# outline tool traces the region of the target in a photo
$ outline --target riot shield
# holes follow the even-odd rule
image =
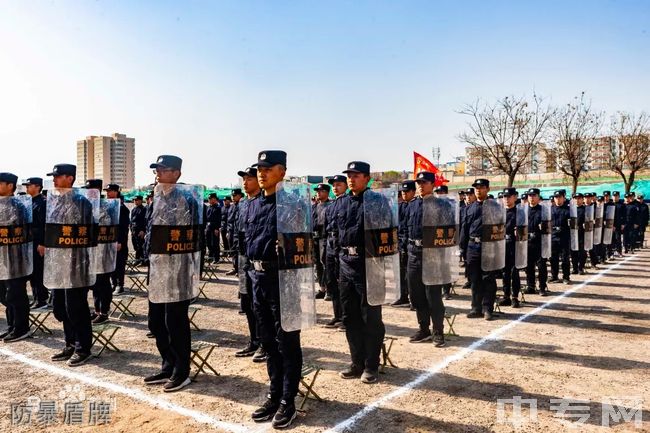
[[[400,295],[400,274],[398,248],[398,203],[396,187],[373,190],[365,190],[363,199],[365,251],[365,261],[367,300],[369,304],[375,306],[396,301]]]
[[[448,196],[442,197],[426,196],[422,201],[422,280],[425,285],[443,285],[452,283],[458,277],[459,271],[458,267],[459,261],[459,204],[457,200]]]
[[[309,183],[300,183],[282,182],[277,185],[276,195],[277,234],[278,238],[278,269],[281,324],[282,329],[287,332],[303,330],[315,325],[316,321],[316,313],[314,283],[313,251],[314,245],[312,234],[311,205]]]
[[[97,248],[95,258],[94,272],[97,274],[104,274],[113,272],[116,266],[117,248],[117,237],[119,224],[120,204],[120,199],[104,199],[100,199],[98,224],[97,231]]]
[[[518,269],[524,269],[527,267],[528,245],[528,218],[529,206],[523,203],[517,204],[516,217],[515,244],[515,267]]]
[[[0,281],[19,278],[31,275],[33,268],[33,245],[31,235],[32,213],[32,198],[28,195],[18,196],[0,197]]]
[[[149,242],[150,248],[149,257],[150,265],[148,297],[152,303],[170,303],[192,299],[198,296],[201,265],[200,240],[201,226],[203,218],[203,186],[179,184],[157,184],[154,189],[151,233]]]
[[[44,285],[51,289],[66,289],[84,287],[89,287],[95,284],[96,277],[94,265],[97,239],[95,232],[99,216],[99,205],[100,191],[94,189],[72,188],[55,188],[48,191],[46,210],[44,272]]]
[[[239,248],[238,255],[238,286],[240,294],[248,294],[247,283],[247,272],[246,270],[248,263],[247,257],[245,255],[245,229],[247,212],[250,202],[248,198],[240,200],[239,205],[239,209],[237,225],[238,239],[239,237],[238,248]]]
[[[604,207],[604,203],[597,203],[595,209],[594,232],[594,236],[593,241],[594,245],[600,245],[602,242],[603,227]]]
[[[612,242],[612,238],[614,229],[615,205],[610,205],[606,207],[604,226],[603,232],[602,243],[609,246]]]
[[[481,249],[481,266],[483,271],[487,272],[500,270],[505,267],[505,225],[506,213],[505,208],[502,203],[493,199],[487,199],[482,204],[482,226]]]
[[[550,201],[545,201],[540,203],[542,207],[541,237],[541,258],[547,259],[551,257],[552,235],[552,219],[551,215],[552,211]]]
[[[575,199],[572,199],[570,203],[570,217],[569,221],[570,229],[571,251],[579,251],[579,240],[578,225],[577,202]]]
[[[586,205],[585,208],[584,238],[584,250],[587,251],[591,250],[593,248],[594,232],[594,205]]]

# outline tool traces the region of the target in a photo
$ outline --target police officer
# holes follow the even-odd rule
[[[540,192],[539,188],[530,188],[527,193],[529,205],[528,226],[529,235],[528,246],[528,265],[526,269],[527,285],[527,294],[535,294],[536,274],[537,267],[537,276],[539,280],[539,291],[541,296],[547,296],[547,268],[546,259],[542,257],[542,211]]]
[[[216,193],[209,193],[208,204],[206,211],[206,218],[205,225],[206,223],[205,235],[208,252],[208,256],[214,263],[218,263],[220,256],[220,241],[219,241],[222,216],[221,212],[221,208],[218,203],[218,197]]]
[[[143,254],[144,240],[146,229],[146,209],[143,204],[143,198],[140,194],[134,197],[134,206],[130,213],[130,222],[131,240],[135,251],[136,265],[141,264],[144,258]]]
[[[591,225],[592,227],[592,232],[595,233],[596,201],[596,193],[592,192],[584,193],[585,199],[585,210],[589,207],[592,208],[591,215],[593,216]],[[596,269],[599,262],[599,248],[600,246],[592,242],[592,248],[588,252],[588,257],[592,268]],[[595,236],[592,234],[592,238],[595,242]]]
[[[564,190],[556,190],[553,195],[553,199],[554,205],[551,210],[552,226],[552,245],[550,262],[551,268],[551,278],[549,282],[554,283],[559,282],[560,260],[562,261],[562,282],[565,284],[570,284],[570,256],[571,252],[570,245],[571,240],[570,235],[570,227],[569,223],[570,213],[568,202],[566,200]]]
[[[52,298],[53,312],[56,319],[63,323],[63,327],[66,346],[63,350],[50,358],[54,361],[67,361],[68,366],[77,366],[85,364],[91,356],[92,334],[92,328],[88,302],[88,293],[89,287],[78,287],[74,288],[60,287],[50,287],[52,291]],[[74,218],[77,224],[94,224],[91,205],[86,198],[77,194],[67,193],[71,199],[70,204],[66,203],[60,211],[66,214],[73,212],[80,215]],[[57,164],[47,176],[53,176],[54,188],[68,189],[73,187],[76,177],[76,166],[71,164]],[[81,267],[72,271],[83,275],[88,275],[92,269],[90,261],[80,257],[79,262]],[[45,237],[49,236],[47,223]],[[50,248],[46,243],[46,250]]]
[[[263,192],[260,198],[250,203],[246,220],[245,239],[247,256],[251,264],[248,274],[251,279],[255,314],[257,318],[261,343],[268,353],[267,366],[270,382],[269,394],[263,405],[252,413],[252,418],[256,423],[273,419],[273,428],[284,428],[289,426],[297,416],[294,400],[298,390],[302,366],[302,351],[300,341],[300,330],[287,332],[281,328],[277,242],[276,186],[284,179],[286,171],[286,152],[277,150],[260,151],[256,165],[259,184]]]
[[[24,216],[28,213],[23,203],[17,201],[12,203],[7,211],[15,215],[3,215],[5,224],[10,223],[13,227],[5,226],[0,233],[0,238],[4,252],[2,259],[11,263],[3,263],[3,268],[8,269],[9,279],[0,280],[0,301],[6,308],[6,316],[8,329],[0,334],[0,338],[6,343],[20,341],[30,336],[29,321],[29,300],[26,290],[26,284],[29,270],[24,266],[28,259],[25,254],[33,254],[29,246],[25,245],[29,238],[25,231],[27,224]],[[17,176],[12,173],[2,172],[0,176],[0,199],[6,200],[14,195],[17,185]],[[17,243],[16,238],[20,238],[20,243]],[[21,234],[17,233],[15,229],[19,229]]]
[[[422,253],[423,227],[423,199],[433,194],[436,177],[434,173],[424,171],[419,173],[416,180],[418,193],[418,197],[411,202],[407,209],[406,223],[407,227],[408,258],[407,269],[409,286],[411,290],[411,301],[415,309],[419,328],[418,332],[408,340],[413,343],[433,341],[436,347],[441,347],[445,345],[444,334],[444,315],[445,309],[442,298],[443,285],[427,285],[423,284]],[[430,324],[433,324],[433,337],[430,328]]]
[[[325,256],[325,277],[327,289],[331,296],[333,307],[333,318],[324,325],[328,328],[338,328],[344,331],[345,329],[342,319],[343,315],[340,292],[339,281],[339,273],[340,265],[339,260],[340,246],[338,238],[338,229],[336,223],[336,217],[338,210],[338,206],[345,195],[347,188],[347,178],[342,175],[335,175],[327,181],[332,186],[335,197],[334,203],[329,206],[325,209],[325,229],[327,234]]]
[[[246,316],[250,337],[248,345],[243,349],[235,353],[235,357],[244,357],[253,356],[253,362],[265,362],[267,358],[266,350],[260,345],[260,341],[258,327],[258,322],[255,316],[252,289],[252,282],[248,274],[250,266],[246,253],[246,243],[245,239],[246,223],[248,216],[248,211],[251,203],[259,198],[261,194],[261,190],[257,178],[257,169],[248,166],[245,170],[237,172],[242,179],[243,189],[247,196],[247,206],[239,212],[237,225],[238,235],[238,253],[243,259],[244,266],[238,270],[245,277],[246,293],[240,292],[240,307]]]
[[[584,248],[585,216],[584,195],[581,193],[577,193],[573,196],[576,201],[577,211],[578,244],[578,251],[572,251],[572,262],[573,274],[585,275],[584,267],[586,262],[586,253]]]
[[[635,200],[635,195],[633,192],[625,193],[625,218],[623,226],[625,253],[635,253],[636,241],[637,234],[640,224],[639,208]]]
[[[476,200],[466,207],[463,229],[461,233],[461,247],[466,253],[466,268],[472,292],[471,312],[467,314],[467,318],[478,318],[482,317],[486,320],[492,320],[497,287],[495,272],[487,272],[482,270],[481,249],[481,242],[483,231],[482,205],[488,199],[489,179],[476,179],[472,186],[476,194]]]
[[[622,257],[623,251],[623,246],[622,239],[624,232],[624,228],[626,217],[625,213],[626,209],[625,203],[621,200],[619,191],[613,191],[613,202],[616,210],[614,220],[614,228],[613,241],[615,252],[615,257]]]
[[[344,172],[347,176],[350,193],[342,198],[337,208],[336,222],[341,250],[339,255],[340,265],[339,283],[345,328],[351,356],[351,364],[348,369],[339,373],[342,378],[347,379],[361,378],[362,383],[375,383],[378,379],[379,357],[385,333],[385,329],[382,317],[382,307],[368,305],[367,298],[365,255],[364,210],[363,205],[364,195],[370,180],[370,167],[368,163],[360,161],[351,161]]]
[[[221,219],[221,227],[220,229],[224,255],[231,255],[231,247],[229,243],[227,227],[228,227],[228,220],[230,209],[232,202],[231,197],[225,197],[223,201],[223,205],[221,211],[222,218]]]
[[[649,222],[650,218],[650,210],[644,201],[644,197],[642,193],[637,196],[637,203],[639,210],[639,220],[640,224],[639,226],[638,233],[637,244],[639,248],[643,248],[644,244],[645,236],[645,232]]]
[[[329,198],[329,194],[331,188],[329,184],[321,183],[315,187],[316,197],[316,203],[312,204],[312,221],[314,245],[313,251],[317,282],[319,286],[319,291],[316,295],[317,299],[325,298],[327,290],[325,282],[325,243],[326,239],[325,224],[324,218],[327,207],[331,205]]]
[[[232,202],[228,212],[227,223],[228,241],[231,249],[233,269],[227,272],[226,275],[238,275],[238,232],[236,228],[239,216],[239,204],[243,196],[242,190],[239,187],[232,190]]]
[[[145,206],[146,212],[145,210],[145,215],[146,227],[149,227],[150,222],[152,217],[153,209],[153,189],[146,195],[146,201],[147,205]],[[148,254],[148,250],[144,247],[143,252],[144,259],[142,264],[149,265]],[[152,184],[150,185],[152,188],[156,185]],[[146,242],[146,232],[145,234],[145,244]]]
[[[120,186],[116,184],[109,184],[104,188],[107,198],[112,199],[121,199],[118,232],[118,240],[116,266],[115,271],[112,273],[111,278],[114,289],[114,294],[120,294],[124,292],[124,284],[126,264],[128,257],[128,241],[130,221],[130,212],[124,203],[120,191]]]
[[[467,188],[465,191],[465,206],[461,207],[460,214],[460,232],[463,233],[464,229],[465,221],[465,217],[468,207],[477,200],[474,188]],[[466,265],[466,256],[467,252],[465,248],[461,242],[461,248],[460,253],[462,265],[465,267],[465,272],[464,272],[466,280],[465,284],[463,286],[464,289],[471,289],[471,284],[468,272]]]
[[[34,252],[33,257],[33,272],[30,277],[29,281],[32,288],[33,300],[31,307],[35,309],[39,309],[46,306],[49,298],[49,291],[43,284],[43,257],[45,249],[44,244],[44,238],[46,211],[46,200],[42,193],[43,187],[43,179],[39,177],[30,177],[22,184],[26,187],[26,191],[32,198],[32,231]]]
[[[500,193],[505,200],[506,210],[505,238],[506,242],[506,256],[505,267],[503,271],[503,285],[504,297],[499,303],[500,306],[513,306],[513,308],[520,308],[520,303],[518,297],[521,287],[519,271],[516,266],[516,250],[517,232],[517,208],[516,204],[518,193],[515,188],[507,187]]]
[[[407,276],[408,248],[408,228],[406,224],[406,218],[408,207],[415,198],[416,192],[416,185],[414,180],[406,180],[401,183],[400,188],[400,193],[403,200],[399,203],[398,214],[399,218],[398,245],[400,264],[400,298],[396,301],[392,303],[392,306],[406,306],[410,304],[410,293]]]

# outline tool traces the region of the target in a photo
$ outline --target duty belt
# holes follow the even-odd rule
[[[479,244],[481,243],[481,237],[470,237],[470,239],[468,239],[474,243]]]
[[[553,229],[554,232],[561,232],[562,228],[561,226],[554,226]]]
[[[359,255],[356,246],[349,246],[347,247],[341,247],[341,251],[345,254],[344,255],[354,256],[358,256]]]
[[[536,239],[537,235],[536,237],[536,233],[529,233],[529,238],[527,239],[531,240]]]
[[[422,240],[420,239],[410,239],[408,240],[409,244],[413,245],[417,247],[422,247]]]
[[[254,270],[260,272],[269,272],[275,270],[277,270],[278,266],[278,264],[274,262],[270,261],[258,260],[249,260],[252,265]]]
[[[514,239],[513,235],[506,234],[505,236],[505,240],[508,241],[514,240]]]

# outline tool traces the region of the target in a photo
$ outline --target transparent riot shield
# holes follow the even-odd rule
[[[459,204],[457,200],[448,196],[440,197],[426,196],[422,201],[422,277],[424,285],[443,285],[452,283],[458,277],[459,269]]]
[[[396,187],[373,190],[366,190],[363,199],[364,222],[366,286],[368,303],[375,306],[396,301],[400,295],[400,274],[398,248],[398,203]]]
[[[523,203],[517,204],[516,217],[515,244],[515,267],[518,269],[524,269],[527,267],[528,245],[528,218],[529,206]]]
[[[0,197],[0,281],[19,278],[31,275],[33,268],[33,245],[31,235],[32,213],[32,198],[28,195]]]
[[[119,199],[102,199],[100,201],[97,234],[97,248],[95,256],[95,261],[94,270],[96,274],[104,274],[113,272],[116,266],[118,231],[119,225],[120,203]]]
[[[539,203],[542,207],[541,237],[541,257],[547,259],[551,257],[552,235],[552,218],[551,216],[552,210],[550,201],[546,201]]]
[[[486,199],[482,205],[482,226],[481,249],[481,262],[482,270],[487,272],[499,270],[505,268],[505,227],[506,211],[501,202],[493,199]]]
[[[48,191],[46,210],[44,272],[44,285],[51,289],[66,289],[84,287],[89,287],[95,284],[96,276],[94,266],[96,250],[96,228],[99,216],[99,206],[100,192],[94,189],[72,188],[55,188]]]
[[[314,284],[313,250],[314,246],[312,231],[310,189],[307,183],[280,182],[276,190],[276,203],[278,246],[278,269],[281,319],[281,326],[283,330],[288,332],[306,329],[316,324],[316,314]]]
[[[578,222],[577,201],[573,198],[570,203],[570,217],[569,221],[570,229],[571,251],[579,251],[579,243]]]
[[[612,238],[614,230],[614,224],[615,210],[616,210],[614,205],[610,205],[606,207],[603,234],[602,243],[609,246],[612,242]]]
[[[584,250],[588,251],[592,249],[594,244],[594,206],[592,205],[585,205],[584,242]]]
[[[150,252],[149,285],[148,291],[149,299],[152,303],[169,303],[189,300],[198,296],[201,265],[200,243],[203,218],[203,195],[204,187],[200,185],[170,184],[157,184],[154,189],[151,233],[149,237]]]
[[[604,209],[604,203],[597,203],[595,209],[594,231],[593,240],[594,245],[600,245],[602,242],[603,227]]]

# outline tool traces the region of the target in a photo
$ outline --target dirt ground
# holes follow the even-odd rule
[[[453,327],[460,336],[449,337],[447,347],[437,349],[431,344],[410,344],[407,339],[416,329],[415,313],[403,308],[384,307],[387,335],[397,338],[390,356],[399,368],[387,368],[375,386],[339,379],[338,372],[350,362],[344,333],[321,327],[331,317],[331,303],[318,300],[319,325],[301,334],[305,362],[317,364],[323,369],[314,389],[327,401],[310,401],[291,429],[296,432],[344,431],[367,432],[443,432],[650,431],[650,252],[644,250],[637,255],[613,261],[583,276],[573,276],[573,285],[551,284],[552,296],[528,295],[523,309],[502,308],[503,313],[493,322],[463,317],[469,306],[469,291],[457,288],[457,295],[445,305],[462,311]],[[254,424],[249,414],[263,401],[267,387],[266,365],[253,363],[250,358],[234,358],[233,353],[247,343],[245,317],[239,314],[236,280],[224,276],[230,265],[221,264],[217,280],[209,283],[205,290],[208,298],[196,302],[201,308],[194,320],[202,330],[193,332],[193,339],[219,344],[209,360],[221,376],[201,374],[191,386],[178,393],[164,394],[160,386],[144,386],[141,378],[158,370],[160,361],[154,341],[145,337],[147,330],[147,297],[140,293],[133,305],[136,319],[112,321],[121,326],[113,342],[123,351],[106,353],[86,365],[75,369],[48,360],[62,345],[62,326],[51,317],[46,323],[55,335],[38,334],[33,338],[13,344],[0,344],[0,432],[43,431],[46,427],[38,422],[38,402],[56,402],[56,416],[48,432],[157,432],[270,431],[270,424]],[[632,398],[613,402],[616,410],[642,409],[642,417],[610,422],[610,427],[602,427],[603,401],[607,398]],[[581,425],[569,426],[576,418],[561,418],[553,400],[569,398],[586,401],[578,412],[589,416]],[[113,404],[109,422],[98,427],[89,424],[91,401]],[[65,425],[63,407],[66,401],[84,402],[83,426]],[[30,425],[12,425],[12,404],[34,403]],[[536,400],[537,413],[524,403],[520,418],[515,416],[512,404],[505,404],[500,417],[498,399]]]

